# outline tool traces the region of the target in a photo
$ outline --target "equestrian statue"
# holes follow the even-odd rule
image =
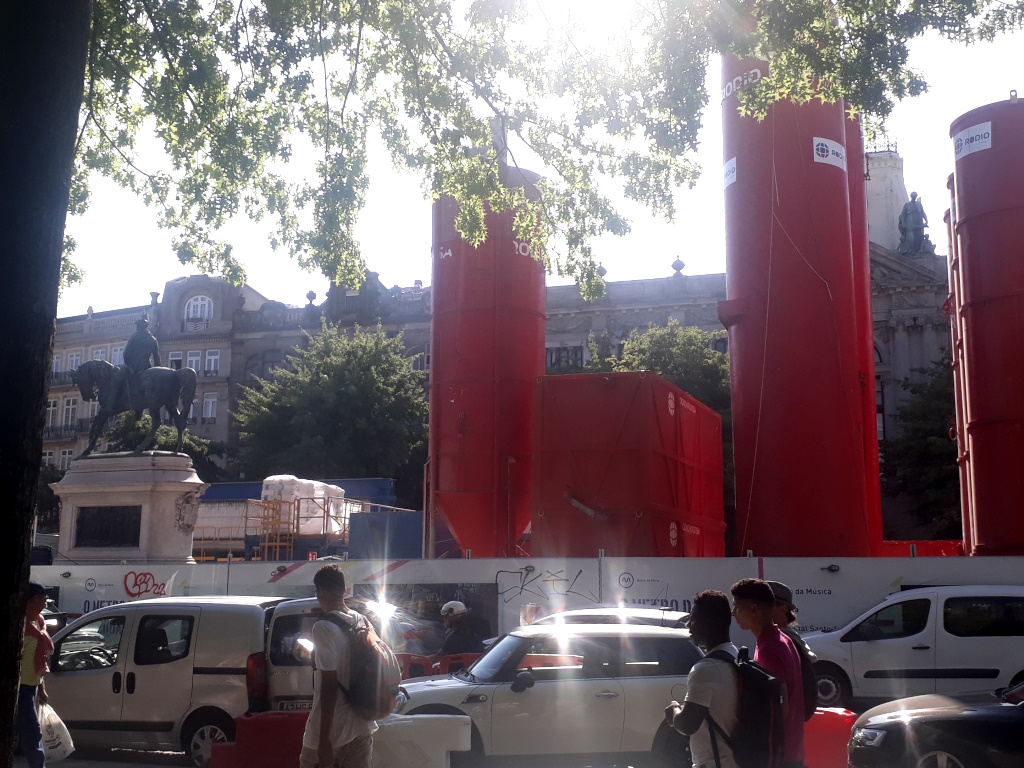
[[[177,428],[176,452],[181,452],[187,419],[194,400],[197,383],[197,373],[191,368],[174,369],[160,366],[159,344],[148,328],[148,319],[144,317],[135,322],[137,329],[129,339],[123,352],[124,366],[116,366],[104,360],[93,360],[82,363],[73,376],[84,401],[99,400],[99,410],[91,425],[88,445],[81,457],[88,456],[94,449],[108,419],[122,412],[132,412],[136,422],[142,417],[143,409],[148,410],[151,418],[151,427],[148,435],[133,453],[138,454],[155,444],[157,429],[160,423],[160,411],[162,406]]]

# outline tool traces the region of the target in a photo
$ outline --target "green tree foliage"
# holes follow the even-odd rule
[[[666,326],[660,327],[652,324],[645,330],[635,329],[623,344],[621,354],[613,354],[606,337],[590,337],[591,360],[586,368],[590,371],[653,371],[719,413],[727,411],[731,406],[728,354],[715,350],[715,342],[726,337],[725,331],[708,332],[696,327],[683,327],[676,319],[670,319]]]
[[[954,539],[962,535],[960,501],[959,472],[957,461],[957,444],[951,437],[951,430],[955,428],[955,401],[952,370],[947,352],[941,359],[928,368],[916,370],[923,376],[919,382],[904,381],[901,386],[911,394],[898,408],[897,417],[900,427],[900,437],[882,442],[882,461],[887,493],[902,495],[907,504],[907,509],[919,519],[933,538]]]
[[[771,75],[741,94],[742,107],[762,114],[772,99],[844,98],[850,107],[884,117],[898,99],[921,92],[927,84],[908,64],[907,41],[930,29],[966,42],[1021,25],[1022,0],[931,0],[909,4],[895,0],[760,0],[754,4],[727,0],[661,0],[622,6],[621,46],[593,51],[571,31],[552,28],[542,10],[521,0],[267,0],[263,2],[216,0],[95,0],[70,212],[88,208],[87,177],[97,171],[136,191],[174,233],[179,259],[241,281],[245,268],[218,231],[231,216],[268,217],[276,224],[272,245],[337,282],[353,285],[361,280],[365,263],[353,231],[368,187],[367,140],[378,135],[398,165],[416,170],[428,195],[451,194],[462,203],[456,226],[469,242],[482,240],[484,208],[518,208],[516,231],[557,273],[575,275],[586,296],[602,291],[589,241],[603,232],[627,233],[629,226],[602,191],[601,179],[615,179],[629,198],[670,219],[674,214],[673,189],[693,181],[699,169],[693,163],[703,111],[711,101],[705,81],[711,57],[720,52],[771,58]],[[502,171],[491,142],[492,126],[500,126],[545,174],[540,202],[502,186]],[[162,161],[141,150],[154,130],[166,155]],[[292,173],[286,168],[294,158],[312,155],[316,165]],[[66,258],[63,279],[78,277]]]
[[[423,447],[426,439],[426,374],[413,368],[413,359],[405,357],[401,336],[391,337],[379,326],[372,331],[356,327],[350,338],[343,329],[324,323],[319,333],[307,336],[307,346],[286,359],[289,367],[275,370],[273,377],[241,392],[236,415],[242,447],[240,461],[247,478],[258,479],[274,474],[293,474],[304,478],[399,477],[403,503],[421,506]]]
[[[190,456],[195,470],[200,479],[205,482],[217,482],[225,479],[226,471],[214,461],[214,457],[227,457],[228,446],[195,435],[187,428],[182,445],[182,452]],[[130,412],[117,415],[113,426],[105,435],[108,441],[106,452],[131,451],[141,444],[148,434],[151,424],[150,414],[144,414],[137,423]],[[163,424],[157,428],[156,439],[153,450],[175,452],[177,440],[177,428]]]

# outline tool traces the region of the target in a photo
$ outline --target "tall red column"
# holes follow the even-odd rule
[[[871,551],[880,555],[884,536],[882,522],[875,366],[875,353],[869,243],[868,235],[864,148],[859,118],[846,117],[846,130],[847,170],[850,204],[853,274],[856,311],[858,373],[863,419],[862,426],[865,474],[865,512],[869,530]]]
[[[736,539],[740,555],[751,549],[757,556],[864,556],[869,555],[862,406],[843,104],[776,104],[763,122],[738,115],[736,91],[766,75],[767,63],[726,57],[723,64],[727,298],[720,306],[720,316],[729,333],[737,496]]]
[[[545,288],[543,267],[513,235],[513,211],[486,213],[487,240],[476,248],[463,241],[453,225],[459,208],[453,198],[443,196],[433,206],[433,254],[429,454],[431,511],[443,515],[462,550],[472,550],[472,557],[510,557],[516,555],[516,544],[529,523],[534,379],[544,374]],[[536,193],[537,174],[509,167],[507,184],[526,187],[528,194]]]
[[[1024,213],[1024,105],[1013,93],[1010,100],[981,107],[956,118],[950,128],[955,158],[955,234],[958,244],[965,396],[972,513],[971,555],[1024,555],[1024,514],[1019,513],[1024,491],[1024,359],[1024,248],[1019,232]]]

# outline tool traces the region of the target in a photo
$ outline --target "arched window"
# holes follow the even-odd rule
[[[209,297],[202,295],[198,295],[191,298],[186,302],[184,312],[184,321],[211,320],[213,315],[213,302]]]

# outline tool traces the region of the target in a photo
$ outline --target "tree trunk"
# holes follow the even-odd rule
[[[61,254],[88,45],[91,7],[88,0],[48,2],[41,0],[8,0],[0,10],[0,189],[0,270],[0,359],[7,370],[0,379],[0,509],[13,518],[0,545],[0,594],[6,595],[4,630],[0,634],[0,758],[5,768],[12,766],[14,719],[20,671],[20,656],[34,499],[41,460],[44,405],[57,301]]]

